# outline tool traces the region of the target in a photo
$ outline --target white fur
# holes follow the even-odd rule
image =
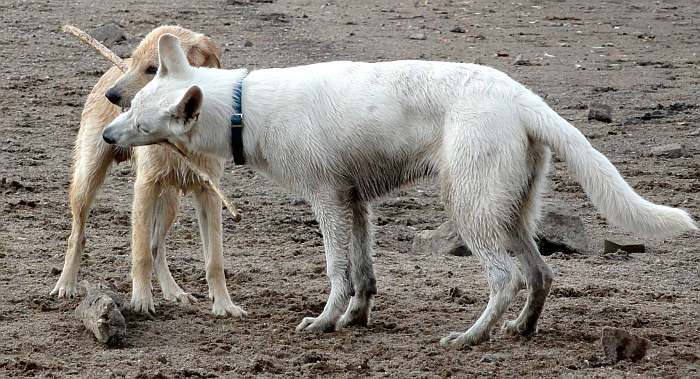
[[[568,162],[569,167],[599,209],[611,220],[632,231],[650,234],[676,233],[697,228],[691,218],[681,210],[654,205],[639,197],[624,181],[609,161],[586,141],[583,135],[549,108],[541,99],[500,71],[478,65],[437,62],[403,61],[380,63],[334,62],[298,67],[252,71],[191,68],[172,51],[172,41],[161,41],[161,56],[166,53],[169,64],[179,64],[176,76],[160,75],[135,96],[132,110],[118,119],[104,132],[119,143],[127,145],[156,143],[165,139],[194,151],[230,157],[230,115],[233,110],[232,94],[235,83],[243,78],[244,147],[247,163],[282,185],[308,198],[323,233],[331,291],[327,304],[320,316],[303,319],[297,330],[328,331],[355,323],[367,323],[375,287],[372,267],[368,202],[424,176],[439,176],[447,210],[463,240],[484,265],[491,293],[487,309],[467,332],[453,333],[441,341],[447,345],[477,344],[489,338],[489,332],[527,281],[528,300],[518,319],[504,325],[508,333],[529,334],[536,332],[536,324],[552,281],[552,273],[539,254],[532,238],[539,209],[539,195],[548,164],[550,146]],[[197,121],[187,123],[166,110],[185,101],[181,95],[193,85],[201,87],[202,104]],[[514,251],[525,271],[524,278],[507,253]],[[150,129],[147,137],[134,131],[137,123]]]

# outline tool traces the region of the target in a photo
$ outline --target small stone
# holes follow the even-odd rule
[[[427,38],[425,34],[423,33],[414,33],[416,34],[411,34],[409,37],[409,39],[416,40],[426,40]]]
[[[637,361],[641,359],[645,356],[650,343],[647,339],[634,335],[622,329],[609,327],[605,327],[602,332],[601,342],[603,350],[607,359],[613,362],[630,359],[628,360]]]
[[[539,228],[538,233],[537,245],[539,250],[542,255],[549,255],[559,252],[567,254],[591,254],[592,252],[590,240],[585,230],[583,220],[571,209],[565,205],[553,204],[546,204],[543,213],[542,222]]]
[[[50,271],[50,273],[53,277],[54,276],[61,274],[62,270],[62,269],[55,266],[53,266]]]
[[[251,41],[247,40],[243,43],[243,47],[252,47],[253,45],[253,43]]]
[[[610,106],[600,103],[593,103],[589,105],[588,120],[595,120],[603,122],[608,123],[612,122],[612,110]]]
[[[627,244],[612,242],[614,241],[604,240],[604,254],[615,254],[620,250],[630,254],[639,253],[645,253],[645,244],[635,244],[625,243]]]
[[[465,33],[466,31],[463,27],[459,26],[456,26],[451,29],[450,28],[450,32],[457,33]]]
[[[123,29],[118,23],[110,22],[97,27],[90,32],[91,36],[97,40],[108,46],[118,42],[123,41],[127,39],[127,35]]]
[[[518,54],[512,64],[514,65],[527,66],[531,66],[532,64],[528,59],[524,59],[522,55],[523,54]]]
[[[679,158],[685,155],[685,148],[683,145],[675,143],[664,145],[656,147],[651,149],[651,155],[658,156],[672,158]]]

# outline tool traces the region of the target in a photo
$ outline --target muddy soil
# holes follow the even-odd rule
[[[228,284],[234,300],[250,313],[246,320],[213,318],[209,312],[201,249],[192,203],[186,199],[168,241],[168,258],[176,280],[201,300],[191,307],[165,303],[156,287],[156,316],[128,315],[128,336],[121,346],[106,348],[97,343],[73,316],[78,300],[56,300],[48,295],[58,277],[71,224],[67,196],[72,151],[83,101],[109,63],[58,30],[66,22],[88,30],[111,20],[123,25],[129,39],[111,47],[126,55],[148,31],[159,25],[176,23],[212,36],[223,46],[225,67],[267,68],[334,60],[424,59],[481,63],[499,68],[545,97],[551,106],[581,129],[639,192],[652,201],[686,208],[700,219],[700,47],[700,8],[695,0],[642,2],[590,1],[394,1],[249,0],[140,2],[126,1],[1,1],[0,6],[0,193],[0,377],[223,377],[276,376],[346,377],[549,376],[583,377],[662,376],[691,377],[700,375],[700,252],[697,233],[664,240],[630,235],[604,222],[559,160],[553,162],[548,200],[569,203],[586,222],[586,230],[600,253],[604,239],[644,241],[648,252],[622,257],[555,255],[547,258],[557,275],[536,337],[517,341],[495,330],[489,343],[463,350],[443,349],[437,341],[451,331],[467,329],[484,308],[489,291],[476,258],[415,254],[410,244],[417,231],[435,228],[445,220],[436,184],[427,180],[375,204],[376,239],[375,262],[379,289],[370,326],[321,335],[296,334],[293,327],[304,317],[320,312],[328,292],[321,238],[307,204],[245,168],[230,166],[222,186],[242,207],[244,218],[239,225],[225,218],[225,253]],[[126,298],[129,293],[131,168],[124,164],[114,167],[90,216],[86,251],[80,279],[113,281]],[[598,339],[604,326],[620,327],[651,340],[651,350],[641,362],[604,363]],[[599,101],[612,107],[612,123],[587,121],[588,104]],[[687,151],[680,159],[653,156],[652,147],[681,142]],[[525,301],[522,293],[506,316],[512,319]]]

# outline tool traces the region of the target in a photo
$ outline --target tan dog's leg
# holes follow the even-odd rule
[[[85,225],[99,187],[103,184],[106,173],[115,157],[115,149],[102,141],[101,128],[91,128],[89,124],[85,124],[81,128],[77,139],[70,191],[70,203],[72,215],[72,228],[68,243],[63,269],[60,278],[51,292],[51,295],[57,294],[59,298],[66,297],[75,297],[77,290],[77,277],[85,241]]]
[[[206,269],[206,277],[209,287],[209,296],[214,302],[212,311],[215,315],[222,316],[230,315],[236,317],[242,317],[248,315],[245,311],[233,303],[227,290],[224,272],[223,261],[222,218],[222,205],[221,201],[212,190],[205,189],[194,192],[195,208],[196,206],[202,240]]]
[[[165,237],[175,221],[179,208],[180,195],[178,190],[169,186],[168,188],[163,188],[157,201],[154,211],[155,222],[151,238],[151,254],[154,256],[156,276],[161,288],[164,298],[169,301],[180,302],[186,304],[197,301],[194,297],[184,291],[175,281],[167,265]]]
[[[137,177],[134,188],[134,197],[132,215],[132,265],[131,274],[133,283],[131,305],[136,312],[155,312],[151,280],[153,269],[153,256],[151,252],[151,239],[155,226],[157,205],[161,190],[160,185],[146,179],[141,172],[137,172]]]

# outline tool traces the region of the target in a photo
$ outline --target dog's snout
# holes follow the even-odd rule
[[[111,144],[115,144],[116,142],[116,141],[109,131],[105,130],[103,133],[103,139],[106,143]]]
[[[120,94],[119,90],[118,90],[114,88],[110,88],[105,94],[106,97],[112,104],[119,105],[122,98],[121,94]]]

